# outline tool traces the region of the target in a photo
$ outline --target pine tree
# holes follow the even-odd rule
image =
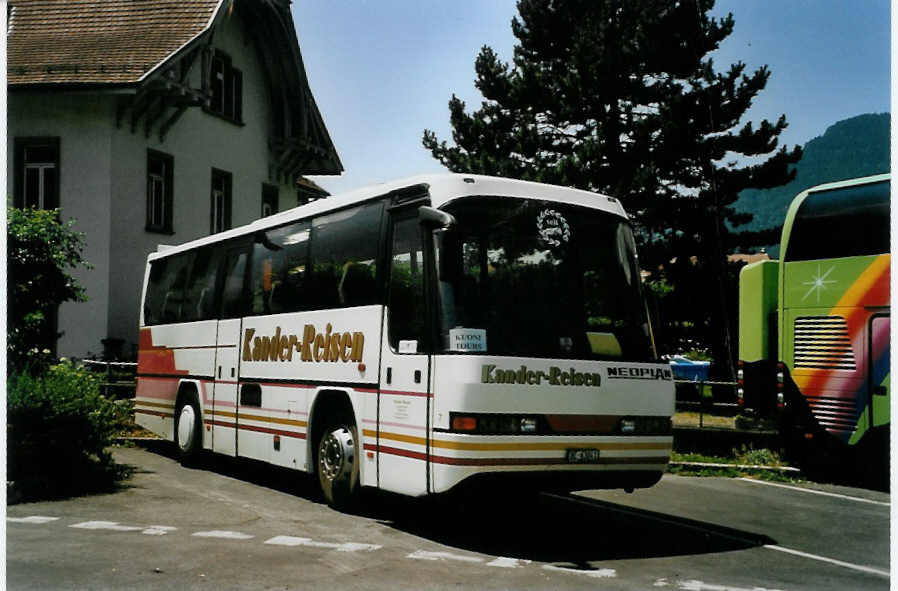
[[[771,72],[765,66],[746,76],[744,63],[736,63],[723,73],[717,73],[709,56],[734,29],[732,14],[720,20],[709,16],[715,0],[521,0],[511,27],[517,40],[512,64],[503,63],[490,47],[483,47],[475,62],[476,86],[485,98],[479,110],[467,114],[466,105],[453,94],[449,105],[454,144],[439,140],[431,130],[424,131],[423,145],[451,171],[490,174],[577,187],[619,197],[634,219],[640,240],[641,266],[679,289],[688,289],[695,272],[676,273],[675,257],[681,270],[688,260],[704,271],[705,289],[717,290],[716,304],[705,310],[704,326],[717,328],[713,346],[726,374],[732,375],[728,318],[734,315],[725,298],[726,253],[732,247],[728,226],[735,227],[751,219],[730,207],[744,187],[774,187],[791,180],[790,164],[800,159],[800,148],[777,150],[779,134],[787,127],[784,115],[775,123],[739,124],[756,95],[764,89]],[[746,156],[755,157],[751,166],[740,165]]]

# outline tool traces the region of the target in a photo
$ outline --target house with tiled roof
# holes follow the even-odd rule
[[[7,176],[14,206],[60,208],[63,219],[76,219],[76,229],[86,234],[85,257],[94,268],[77,272],[79,281],[87,290],[89,302],[62,304],[58,317],[58,354],[79,357],[102,351],[102,342],[121,343],[125,357],[136,343],[139,303],[146,256],[160,244],[177,244],[236,226],[320,196],[302,175],[340,174],[342,166],[308,84],[288,0],[9,0],[7,37],[8,83]]]

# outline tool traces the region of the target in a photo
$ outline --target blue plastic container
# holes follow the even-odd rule
[[[681,356],[671,357],[670,364],[675,379],[694,381],[706,381],[708,378],[710,361],[694,361]]]

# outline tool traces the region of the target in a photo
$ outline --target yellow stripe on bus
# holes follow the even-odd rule
[[[275,417],[270,417],[240,413],[239,415],[239,419],[251,420],[255,421],[302,427],[307,427],[307,421],[294,420]],[[238,414],[234,412],[214,410],[210,412],[212,415],[236,419],[238,418]]]
[[[511,442],[499,443],[432,440],[431,446],[437,448],[473,451],[531,451],[564,450],[573,447],[587,449],[614,450],[670,450],[673,442],[653,442],[627,441],[605,442],[531,442],[517,443]],[[395,441],[425,446],[426,438],[394,433],[380,432],[380,438]],[[377,432],[372,430],[363,430],[363,435],[371,437],[377,437]]]
[[[163,403],[147,402],[143,400],[139,399],[135,399],[135,406],[144,406],[158,408],[171,409],[175,406],[173,402],[169,404]]]

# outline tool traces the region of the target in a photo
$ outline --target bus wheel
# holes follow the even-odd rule
[[[194,394],[188,394],[177,412],[177,422],[175,426],[175,440],[180,460],[183,465],[190,465],[196,461],[202,446],[202,435],[199,406]]]
[[[357,428],[344,421],[330,425],[324,431],[317,448],[317,470],[321,491],[328,505],[337,509],[347,509],[352,505],[358,492],[359,469]]]

